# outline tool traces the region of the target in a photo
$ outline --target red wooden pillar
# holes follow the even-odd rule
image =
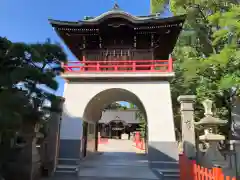
[[[139,143],[140,139],[140,132],[136,132],[135,134],[135,138],[136,142],[138,141]]]
[[[170,55],[168,62],[168,72],[172,72],[173,70],[173,60],[171,56]]]
[[[136,70],[136,62],[134,60],[132,66],[132,71],[135,72]]]
[[[118,64],[116,62],[114,65],[114,71],[118,71]]]
[[[100,65],[98,61],[97,64],[97,70],[96,68],[97,72],[100,71]]]
[[[86,58],[87,57],[83,56],[82,61],[83,66],[81,68],[82,72],[83,71],[87,70],[85,69],[86,65]]]
[[[136,147],[139,148],[140,142],[141,141],[140,132],[136,132],[135,135],[135,139]]]

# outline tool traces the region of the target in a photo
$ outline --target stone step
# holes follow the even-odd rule
[[[76,165],[57,165],[56,172],[55,170],[55,175],[68,174],[77,175],[78,173],[78,166]]]
[[[150,168],[163,169],[179,169],[179,163],[177,162],[161,161],[151,161],[153,162],[149,162],[149,164]]]
[[[73,180],[74,176],[76,179],[77,180],[79,180],[78,175],[78,173],[69,171],[56,170],[58,171],[55,171],[54,176],[51,180],[53,179],[53,180],[57,179],[55,180],[63,179],[61,178],[65,179],[64,178]]]
[[[77,175],[78,173],[76,171],[68,170],[57,170],[56,169],[55,174],[73,174]]]
[[[58,158],[58,164],[63,165],[78,165],[80,161],[80,159],[76,159],[66,158]]]
[[[74,170],[78,169],[78,166],[76,165],[63,165],[59,164],[58,166],[57,164],[57,169],[66,170]]]
[[[180,176],[180,170],[178,169],[159,169],[153,168],[155,169],[152,169],[156,174],[160,174],[158,175],[165,178],[163,179],[172,180],[179,180]]]
[[[80,162],[79,167],[89,167],[87,168],[94,167],[105,167],[109,166],[114,167],[112,166],[117,167],[128,167],[126,166],[131,167],[148,167],[148,164],[144,164],[130,163],[101,163],[96,162],[92,163],[81,163]]]
[[[88,176],[81,176],[80,179],[83,180],[94,180],[92,179],[97,180],[160,180],[157,178],[155,179],[149,178],[150,179],[146,178],[135,178],[129,177],[131,178],[125,177],[107,177],[91,176],[92,177]]]
[[[71,180],[80,180],[78,179],[85,180],[94,180],[92,179],[97,180],[114,180],[112,179],[117,180],[158,180],[157,178],[155,179],[138,178],[128,178],[122,177],[124,178],[114,177],[115,178],[110,177],[106,177],[92,176],[80,176],[82,177],[77,176],[74,174],[58,174],[53,177],[51,177],[51,180],[61,180],[59,179],[64,180],[62,179]]]

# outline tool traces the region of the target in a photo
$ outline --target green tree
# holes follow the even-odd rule
[[[129,103],[129,108],[132,109],[136,109],[136,105],[132,104],[134,103]]]
[[[13,144],[12,141],[17,132],[22,136],[25,143],[25,148],[31,150],[32,142],[32,138],[35,134],[34,129],[36,124],[38,124],[46,120],[46,113],[57,109],[52,106],[48,107],[45,106],[47,100],[49,103],[59,101],[58,97],[49,91],[50,89],[53,93],[58,87],[55,77],[62,71],[60,64],[66,61],[66,56],[61,47],[57,44],[52,44],[49,40],[44,43],[31,44],[19,43],[14,43],[4,38],[0,37],[0,117],[0,151],[5,151],[0,153],[5,155],[0,157],[0,162],[6,162],[9,157],[7,149],[11,149]],[[24,152],[31,152],[27,150]]]
[[[137,129],[141,132],[141,136],[145,138],[147,137],[147,120],[143,112],[138,109],[138,107],[132,103],[129,103],[129,108],[131,109],[135,109],[137,110],[135,115],[136,117],[139,121],[139,129]]]
[[[113,103],[112,103],[108,105],[104,108],[104,111],[109,110],[126,110],[127,108],[127,107],[120,104],[120,103],[115,102]]]
[[[239,34],[240,30],[239,19],[239,2],[235,0],[224,1],[204,0],[191,1],[189,0],[170,0],[170,8],[174,15],[184,14],[188,14],[184,27],[177,44],[172,55],[177,59],[175,66],[176,66],[176,78],[172,81],[173,101],[174,103],[176,100],[176,94],[197,94],[198,100],[197,104],[199,105],[200,101],[206,98],[212,99],[215,103],[215,112],[220,117],[229,120],[228,127],[223,129],[223,131],[227,136],[230,129],[231,121],[232,98],[239,95],[239,79],[240,75],[239,70],[240,65],[239,56]],[[202,107],[198,106],[197,117],[200,118],[202,114]],[[163,6],[165,2],[161,2],[158,6]]]
[[[168,4],[168,0],[150,0],[150,9],[151,13],[160,13],[165,9],[166,9]]]
[[[140,125],[139,131],[141,132],[141,136],[145,138],[147,137],[147,122],[143,113],[144,112],[142,112],[138,110],[136,113],[136,117],[139,121],[139,127]]]

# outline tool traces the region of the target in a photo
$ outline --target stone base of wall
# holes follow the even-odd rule
[[[174,169],[178,168],[178,162],[179,158],[178,147],[177,142],[150,142],[152,141],[148,142],[148,158],[150,167],[154,168],[167,169]]]
[[[76,159],[80,159],[81,155],[81,140],[75,140],[61,139],[60,142],[59,153],[59,157],[57,158],[63,158]]]

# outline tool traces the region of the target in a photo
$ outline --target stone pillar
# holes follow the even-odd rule
[[[235,170],[236,168],[237,172],[240,172],[240,141],[238,140],[236,141],[233,142],[234,149],[233,147],[235,154],[235,156],[233,162],[234,162]],[[240,174],[240,173],[238,173],[238,177]]]
[[[97,153],[98,149],[98,138],[100,137],[98,131],[99,131],[98,124],[97,122],[95,125],[95,150]]]
[[[95,152],[96,152],[96,140],[95,142],[96,138],[96,123],[90,122],[88,122],[88,126],[87,141],[87,151],[88,155],[90,155]]]
[[[49,171],[49,173],[54,172],[55,170],[58,156],[59,140],[59,135],[61,119],[63,106],[65,99],[61,97],[59,97],[59,101],[55,102],[53,102],[52,107],[60,111],[52,112],[51,112],[49,124],[49,129],[47,135],[46,142],[47,142],[46,156],[45,154],[44,164]]]
[[[236,97],[234,100],[234,105],[232,109],[232,139],[233,139],[240,142],[240,97]]]
[[[180,102],[181,106],[181,115],[182,133],[183,151],[187,157],[196,157],[196,146],[195,137],[194,118],[194,110],[193,106],[196,97],[193,95],[183,95],[178,97],[178,101]]]

